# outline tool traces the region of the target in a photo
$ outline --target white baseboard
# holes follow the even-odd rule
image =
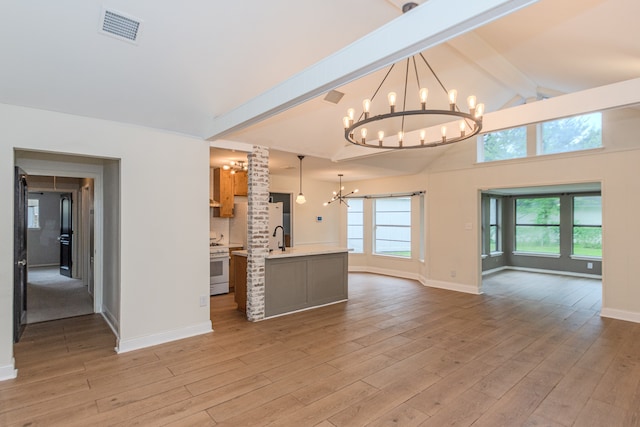
[[[349,266],[348,271],[351,272],[359,272],[377,274],[395,277],[410,279],[414,280],[418,280],[421,278],[418,274],[397,270],[386,269],[374,267],[366,266]]]
[[[100,313],[116,337],[119,338],[119,323],[117,319],[115,317],[107,308],[103,307],[102,312]]]
[[[148,347],[174,341],[187,338],[194,336],[213,332],[211,321],[210,320],[199,324],[179,329],[125,340],[118,339],[116,350],[117,353],[123,353]]]
[[[473,294],[477,295],[481,293],[476,286],[442,281],[430,280],[426,279],[424,276],[414,273],[410,273],[402,271],[377,268],[376,267],[354,266],[349,266],[349,272],[361,272],[370,273],[416,280],[420,282],[424,286],[437,288]]]
[[[600,316],[603,317],[610,318],[637,323],[640,323],[640,313],[636,312],[632,312],[624,310],[605,308],[604,307],[601,309]]]
[[[0,366],[0,381],[2,381],[16,378],[17,376],[18,371],[15,367],[15,360],[16,359],[12,358],[11,363],[7,365],[3,366]]]
[[[476,286],[465,284],[456,283],[443,281],[431,280],[420,281],[425,286],[454,291],[472,294],[476,295],[480,295],[481,293]]]
[[[589,274],[564,271],[542,269],[512,266],[504,266],[482,272],[483,275],[494,273],[503,270],[511,270],[538,273],[560,275],[598,279],[602,279],[602,275]]]

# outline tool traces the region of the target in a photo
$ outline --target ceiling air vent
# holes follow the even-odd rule
[[[142,21],[119,12],[103,9],[101,17],[100,31],[101,33],[134,43],[137,43],[140,29],[141,29]]]
[[[332,90],[328,92],[324,98],[324,101],[331,102],[329,103],[337,104],[341,100],[344,95],[344,93],[334,90]]]

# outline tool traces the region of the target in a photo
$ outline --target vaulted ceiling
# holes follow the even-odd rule
[[[304,171],[324,177],[338,170],[351,172],[353,178],[416,173],[447,152],[443,148],[362,156],[345,148],[341,120],[349,106],[356,106],[376,88],[389,62],[422,50],[444,83],[465,95],[474,93],[491,112],[528,102],[640,77],[640,27],[636,23],[640,8],[638,0],[474,0],[427,0],[403,17],[399,0],[368,0],[296,2],[286,0],[225,2],[205,0],[178,2],[150,0],[65,1],[31,0],[5,3],[0,18],[0,102],[136,124],[208,139],[265,145],[273,149],[274,173],[297,173],[286,165],[297,166],[297,153],[309,156]],[[137,43],[130,43],[99,33],[103,7],[142,21]],[[485,14],[465,22],[455,19],[472,5]],[[337,105],[322,100],[330,88],[346,94]],[[290,94],[292,78],[297,75],[325,81],[306,81]],[[334,66],[323,74],[309,74],[310,67],[324,62]],[[263,103],[265,91],[279,101],[270,106]],[[371,47],[376,32],[385,35],[384,42]],[[234,157],[224,152],[218,152],[215,162]],[[424,25],[409,25],[413,12]],[[239,127],[229,125],[240,115]],[[349,57],[358,61],[337,61]]]

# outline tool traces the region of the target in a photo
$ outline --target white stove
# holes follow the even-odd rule
[[[229,292],[229,247],[220,244],[212,239],[210,241],[210,295],[215,295],[227,293]]]

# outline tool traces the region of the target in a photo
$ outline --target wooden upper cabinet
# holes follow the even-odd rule
[[[239,171],[233,174],[234,186],[234,196],[248,196],[248,176],[247,171]]]
[[[214,171],[214,200],[220,202],[221,206],[218,208],[214,208],[214,216],[224,217],[228,218],[233,217],[234,199],[234,193],[233,189],[234,185],[234,180],[232,175],[229,170],[225,170],[217,167]]]

